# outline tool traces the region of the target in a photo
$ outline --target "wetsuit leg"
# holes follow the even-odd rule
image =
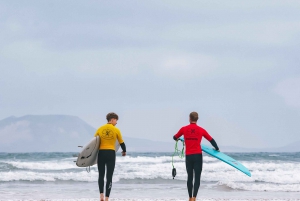
[[[194,164],[193,159],[193,155],[187,155],[186,158],[186,170],[188,175],[187,182],[187,186],[190,199],[192,197],[193,185],[193,170]]]
[[[115,166],[116,155],[114,150],[107,150],[107,160],[106,164],[107,168],[106,181],[106,197],[109,197],[111,191],[112,185],[112,179]]]
[[[197,154],[193,155],[194,157],[194,167],[193,167],[195,175],[194,182],[194,186],[193,197],[197,197],[197,195],[200,185],[200,181],[202,169],[203,161],[202,154]]]
[[[99,189],[100,193],[103,193],[104,191],[104,183],[105,167],[105,152],[104,154],[102,150],[99,150],[98,154],[98,158],[97,162],[99,175],[98,182]]]

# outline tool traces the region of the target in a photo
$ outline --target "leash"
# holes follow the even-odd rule
[[[175,178],[176,174],[176,168],[174,166],[174,161],[173,159],[176,154],[180,159],[184,158],[184,143],[183,141],[179,139],[182,143],[182,147],[181,151],[178,147],[178,140],[176,141],[175,148],[174,152],[172,156],[172,167],[173,165],[172,173],[173,179]]]

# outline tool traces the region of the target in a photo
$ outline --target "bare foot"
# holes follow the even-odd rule
[[[196,201],[196,197],[194,197],[193,196],[192,201]]]
[[[109,201],[109,197],[105,197],[105,201]]]
[[[102,192],[100,195],[100,201],[104,201],[104,194]]]

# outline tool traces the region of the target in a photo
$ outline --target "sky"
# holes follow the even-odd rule
[[[188,114],[196,110],[199,114],[198,124],[207,130],[220,145],[254,148],[263,148],[283,146],[300,140],[300,65],[299,51],[300,39],[300,2],[287,0],[243,1],[182,1],[172,0],[132,1],[80,1],[76,0],[28,1],[0,1],[0,120],[10,116],[61,114],[78,116],[96,129],[106,122],[105,116],[109,112],[116,112],[119,116],[118,126],[124,136],[165,141],[171,140],[173,135],[183,126],[188,124]]]

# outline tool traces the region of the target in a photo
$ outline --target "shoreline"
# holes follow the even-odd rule
[[[259,199],[256,198],[252,199],[238,199],[210,198],[199,198],[198,201],[300,201],[300,199],[292,199],[288,198],[284,199],[268,199],[263,198]],[[80,198],[76,199],[77,198],[73,199],[23,199],[14,199],[4,200],[0,199],[0,201],[99,201],[99,198]],[[159,199],[161,198],[152,199],[144,198],[146,199],[134,198],[130,199],[124,198],[126,199],[118,198],[111,198],[110,201],[187,201],[188,199],[189,198],[184,199],[170,198],[165,198]]]

